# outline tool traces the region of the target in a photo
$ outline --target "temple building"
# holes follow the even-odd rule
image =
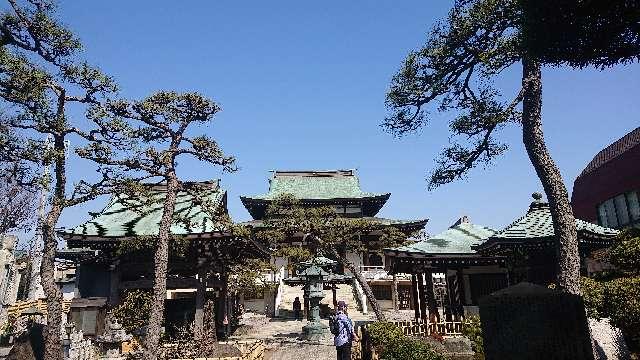
[[[606,227],[618,229],[631,226],[640,227],[640,126],[597,153],[584,169],[574,182],[571,202],[575,217]]]
[[[522,281],[535,283],[547,286],[556,280],[557,263],[555,248],[556,240],[549,206],[537,192],[526,213],[502,230],[495,232],[490,229],[472,224],[463,218],[443,233],[428,240],[407,246],[384,250],[388,269],[391,274],[411,273],[411,299],[416,318],[430,318],[434,315],[439,318],[448,314],[457,315],[476,311],[475,306],[480,297]],[[587,261],[591,251],[610,246],[619,231],[576,219],[582,272],[587,274]],[[439,287],[446,292],[445,301],[439,301]],[[442,281],[445,285],[438,286]]]
[[[302,206],[331,206],[341,216],[365,219],[386,226],[394,227],[406,233],[407,237],[425,227],[428,219],[410,220],[399,220],[377,217],[378,213],[390,197],[391,193],[374,193],[362,191],[357,174],[354,170],[340,170],[312,171],[274,171],[269,183],[268,193],[254,196],[242,196],[241,200],[253,219],[247,225],[260,226],[265,217],[268,206],[275,199],[286,194],[295,197]],[[341,254],[358,267],[367,280],[377,298],[387,307],[391,306],[392,278],[384,272],[385,258],[377,251],[348,252]],[[302,290],[286,285],[284,280],[293,275],[289,259],[273,257],[271,261],[277,269],[272,280],[279,284],[275,299],[275,315],[279,315],[290,308],[295,297],[302,297]],[[338,289],[338,296],[342,299],[360,304],[359,308],[364,313],[368,312],[366,298],[356,282],[342,286]],[[375,242],[377,234],[363,235],[363,242]],[[340,269],[337,271],[349,273],[348,270]],[[264,307],[260,302],[255,308]]]
[[[505,258],[500,256],[484,256],[477,253],[472,247],[479,245],[495,233],[493,229],[472,223],[467,216],[463,216],[446,230],[425,240],[408,245],[384,250],[388,272],[406,280],[402,282],[398,289],[400,309],[414,309],[416,318],[425,318],[427,314],[435,312],[446,313],[477,312],[476,306],[478,298],[505,287],[508,281],[508,276]]]
[[[75,268],[73,299],[71,303],[71,320],[87,335],[98,334],[102,326],[104,309],[119,304],[128,290],[153,288],[154,267],[154,238],[158,235],[166,189],[165,185],[147,185],[149,191],[133,200],[123,194],[114,195],[103,210],[88,221],[73,228],[60,230],[59,234],[66,242],[67,248],[58,252],[58,259],[68,266],[71,262]],[[205,302],[212,300],[215,304],[215,318],[218,335],[223,337],[228,334],[235,315],[236,299],[227,290],[229,266],[241,258],[255,258],[268,257],[268,251],[253,241],[231,237],[218,222],[218,216],[227,215],[227,194],[217,181],[195,183],[183,183],[183,187],[177,196],[174,221],[170,228],[173,239],[170,248],[167,281],[167,297],[165,305],[165,329],[169,334],[175,329],[195,321],[196,326],[202,326]]]

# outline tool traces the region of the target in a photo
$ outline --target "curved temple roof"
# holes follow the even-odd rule
[[[119,194],[112,197],[105,208],[92,219],[71,229],[65,229],[58,232],[66,239],[85,239],[102,240],[117,239],[138,236],[152,236],[158,234],[163,207],[163,201],[166,190],[163,186],[149,185],[151,188],[150,195],[133,201],[127,199],[126,195]],[[216,223],[200,204],[204,201],[211,207],[219,211],[225,211],[226,203],[226,191],[220,188],[218,180],[206,182],[194,183],[184,183],[185,187],[195,189],[190,191],[179,191],[177,198],[175,212],[175,220],[171,227],[172,234],[184,235],[210,233],[219,231]],[[201,200],[195,198],[196,191]]]
[[[446,230],[425,240],[408,245],[384,250],[388,253],[398,253],[431,255],[440,254],[471,254],[475,252],[472,247],[482,242],[495,233],[495,230],[480,225],[472,224],[466,216],[464,216]]]
[[[358,204],[362,206],[362,211],[365,216],[375,216],[384,205],[390,196],[390,193],[377,193],[365,192],[361,190],[358,178],[354,170],[330,170],[312,171],[275,171],[269,182],[269,189],[268,193],[252,196],[241,196],[241,200],[254,219],[261,219],[264,215],[269,202],[285,194],[291,195],[298,199],[304,204],[324,204],[328,205],[335,204]]]
[[[481,250],[491,247],[497,243],[521,243],[529,241],[543,240],[552,239],[555,235],[549,204],[543,201],[541,194],[533,194],[534,200],[531,204],[526,214],[512,223],[503,230],[490,237],[488,241],[473,248]],[[618,234],[617,230],[604,227],[578,219],[576,219],[576,225],[578,233],[578,237],[581,242],[588,240],[594,240],[598,242],[605,242],[609,241]]]
[[[353,170],[330,170],[328,171],[275,171],[273,176],[270,180],[269,191],[265,194],[249,197],[255,199],[272,200],[284,194],[290,194],[299,199],[321,200],[340,199],[356,199],[383,196],[389,194],[379,194],[368,192],[363,192],[360,187],[359,180]]]

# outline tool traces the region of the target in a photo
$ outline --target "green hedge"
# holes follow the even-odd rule
[[[392,323],[388,322],[376,322],[368,326],[367,330],[371,343],[380,355],[380,359],[389,360],[446,360],[445,356],[436,352],[425,342],[418,339],[409,338],[404,335],[401,329]]]
[[[627,278],[619,278],[607,281],[598,281],[586,278],[582,278],[582,291],[586,309],[589,317],[596,318],[608,317],[613,325],[621,329],[625,337],[630,348],[634,351],[640,350],[640,277],[629,277]]]

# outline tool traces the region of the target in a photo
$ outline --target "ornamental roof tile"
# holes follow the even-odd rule
[[[392,249],[390,250],[412,253],[435,254],[449,254],[476,253],[471,247],[479,244],[495,233],[495,230],[480,225],[472,224],[466,216],[463,217],[446,230],[425,240],[408,245]]]
[[[360,187],[359,180],[357,176],[353,170],[330,170],[328,171],[275,171],[270,181],[269,191],[265,194],[249,197],[255,199],[272,200],[284,194],[290,194],[299,199],[324,200],[335,199],[355,199],[389,195],[367,192],[363,192]]]
[[[121,238],[139,236],[152,236],[158,234],[163,207],[163,200],[167,189],[161,186],[153,186],[148,198],[134,201],[125,201],[126,195],[114,195],[103,210],[92,219],[71,229],[65,229],[60,232],[63,237],[70,237],[74,236],[108,238]],[[175,235],[181,235],[216,232],[217,228],[210,215],[201,208],[200,201],[195,200],[193,195],[186,191],[180,191],[177,196],[175,212],[177,219],[171,227],[171,233]],[[197,185],[202,187],[201,194],[202,198],[215,208],[226,211],[224,202],[226,192],[220,188],[218,181],[195,183],[184,183],[185,186]],[[149,197],[151,205],[143,204]]]
[[[536,193],[534,199],[525,215],[518,219],[501,231],[491,237],[492,240],[524,240],[534,238],[549,238],[555,235],[550,209],[548,203],[541,200],[543,195]],[[578,219],[576,219],[577,232],[593,236],[608,238],[613,237],[618,234],[617,230],[604,227]]]

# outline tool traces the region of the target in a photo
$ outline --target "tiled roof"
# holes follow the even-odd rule
[[[495,230],[480,225],[472,224],[465,216],[445,231],[433,236],[426,240],[417,242],[413,244],[392,249],[396,251],[413,253],[434,254],[451,254],[476,253],[470,247],[479,244],[495,233]]]
[[[581,177],[599,168],[608,162],[614,159],[630,149],[636,146],[640,145],[640,127],[638,127],[602,150],[597,154],[594,157],[581,173],[578,177]]]
[[[550,209],[548,203],[541,201],[541,194],[534,194],[534,202],[532,202],[526,214],[512,223],[503,230],[492,236],[490,240],[522,240],[534,238],[546,238],[554,236],[554,229]],[[618,231],[614,229],[607,228],[578,219],[576,219],[576,223],[577,231],[586,235],[608,238],[617,235]]]
[[[416,228],[423,229],[429,219],[411,220],[400,220],[390,219],[375,217],[371,217],[363,216],[356,219],[360,219],[370,221],[373,223],[385,226],[392,226]],[[241,225],[251,226],[256,227],[260,227],[264,226],[264,220],[252,220],[241,223]]]
[[[265,194],[249,197],[255,199],[272,200],[284,194],[290,194],[299,199],[326,200],[329,199],[355,199],[382,196],[388,194],[379,194],[362,191],[359,184],[359,179],[353,170],[332,170],[328,171],[275,171],[273,176],[270,181],[269,191]]]
[[[152,235],[157,235],[162,214],[164,197],[166,193],[166,188],[154,186],[150,195],[152,206],[142,206],[140,201],[130,201],[124,202],[125,196],[121,195],[116,195],[112,197],[105,208],[91,220],[73,228],[60,231],[62,237],[78,236],[109,238],[117,238]],[[216,231],[215,223],[194,199],[192,195],[185,191],[180,191],[177,196],[175,212],[177,220],[171,227],[171,233],[177,235],[208,233]],[[210,182],[196,183],[204,189],[200,191],[202,197],[218,208],[223,204],[226,192],[220,188],[218,182]]]

